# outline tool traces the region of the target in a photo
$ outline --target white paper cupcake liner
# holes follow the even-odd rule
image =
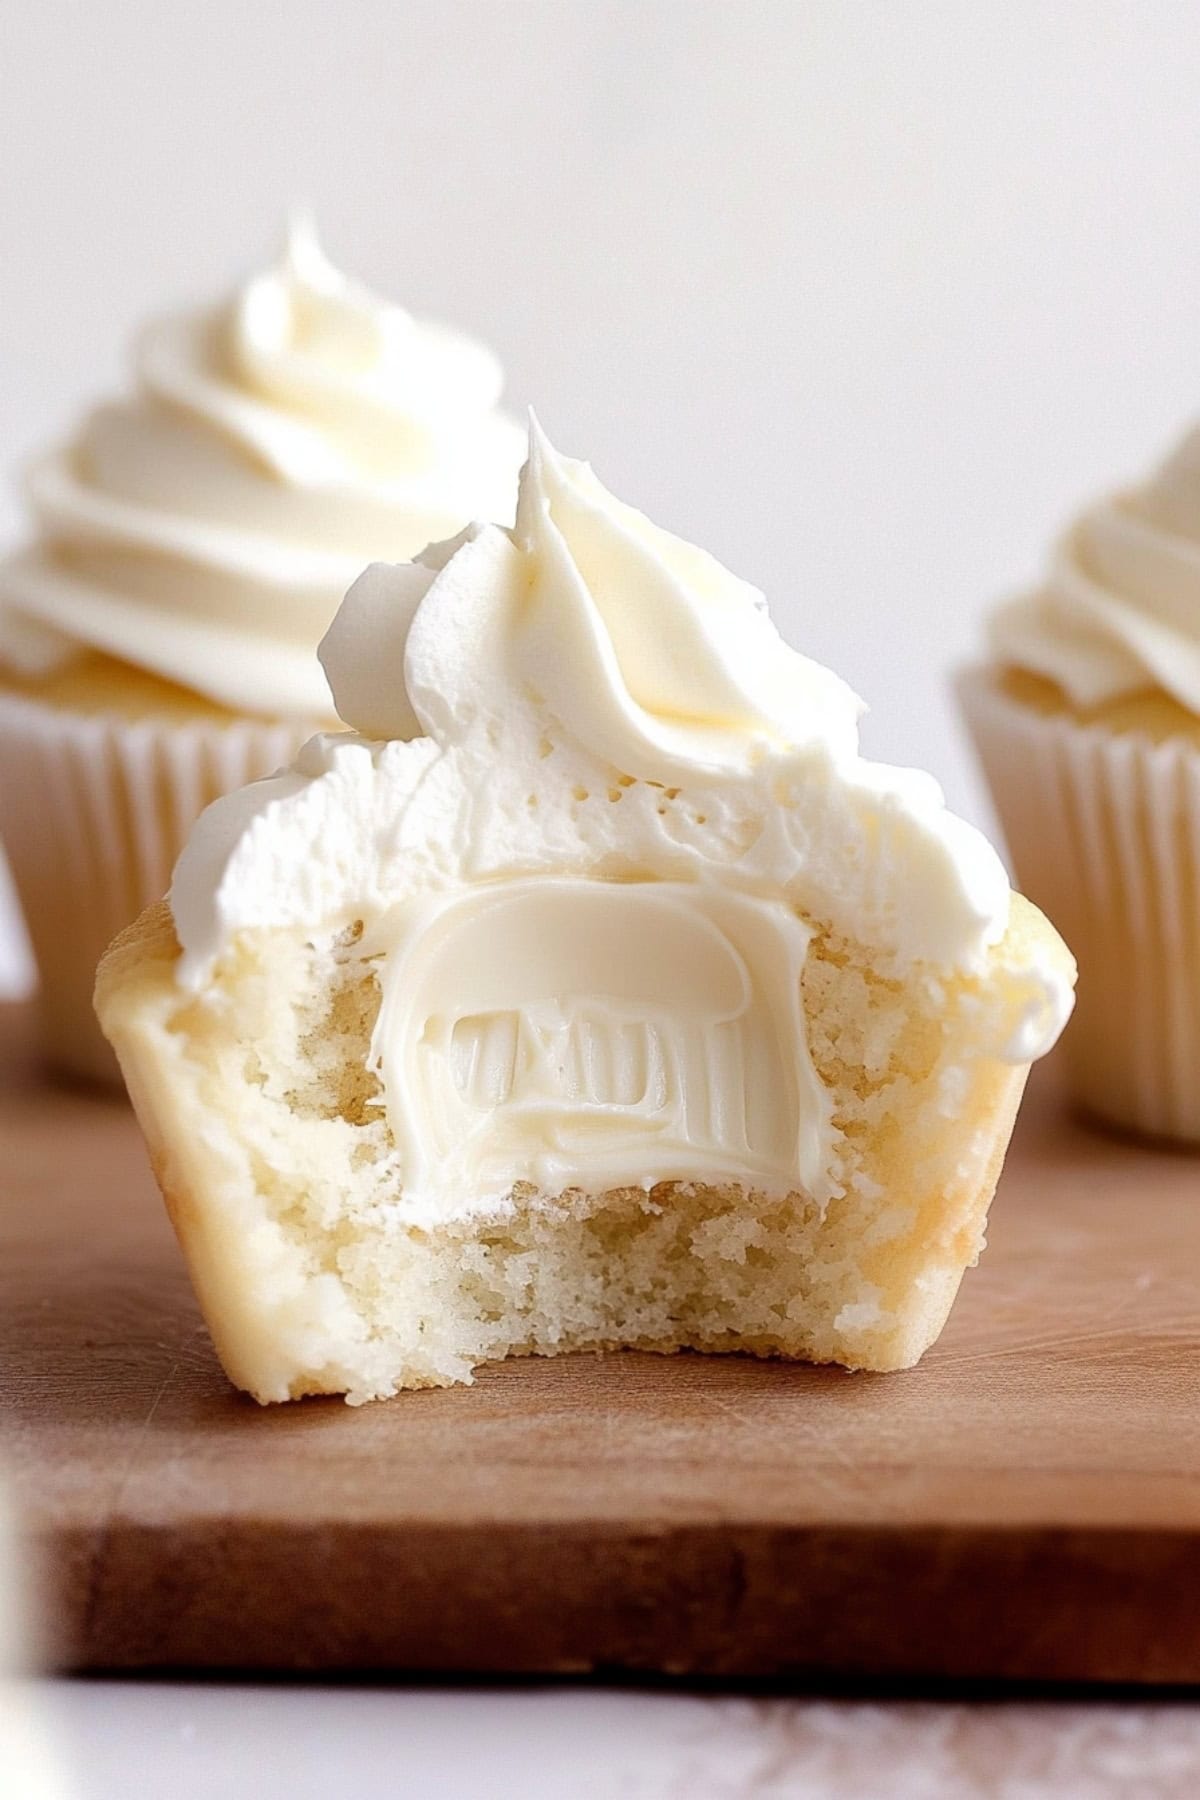
[[[286,764],[317,725],[246,720],[128,721],[116,717],[75,713],[21,695],[0,693],[0,831],[37,960],[45,1052],[58,1067],[92,1079],[119,1082],[117,1065],[92,1012],[92,987],[98,958],[116,933],[167,892],[175,861],[197,816],[212,799]]]
[[[1182,739],[1158,744],[1136,733],[1119,734],[1060,715],[1044,715],[1006,696],[987,671],[972,670],[959,679],[959,698],[994,798],[1022,890],[1058,927],[1080,964],[1077,1006],[1063,1043],[1072,1092],[1088,1110],[1112,1123],[1150,1135],[1200,1144],[1200,751]]]

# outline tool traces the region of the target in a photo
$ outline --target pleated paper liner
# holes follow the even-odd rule
[[[1019,886],[1059,929],[1079,962],[1078,1000],[1063,1048],[1073,1095],[1102,1120],[1151,1136],[1200,1144],[1200,752],[1186,740],[1157,742],[1134,732],[1119,733],[1060,714],[1045,715],[1005,694],[986,670],[969,670],[958,681],[959,698],[1005,832]]]
[[[174,864],[196,818],[210,801],[287,763],[317,725],[240,719],[136,720],[78,713],[20,694],[0,694],[0,831],[37,959],[44,1048],[53,1064],[73,1074],[110,1083],[120,1082],[118,1067],[91,1011],[95,966],[111,938],[168,889]]]

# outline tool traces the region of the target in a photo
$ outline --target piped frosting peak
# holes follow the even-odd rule
[[[842,755],[853,752],[861,704],[839,677],[787,646],[769,616],[763,595],[702,551],[673,536],[607,492],[587,464],[558,454],[532,417],[528,460],[521,474],[515,530],[475,527],[450,544],[434,546],[406,570],[370,569],[351,590],[320,650],[340,717],[363,735],[396,739],[450,730],[455,709],[469,712],[507,683],[541,703],[594,753],[618,770],[646,778],[734,776],[786,747],[817,742]],[[463,628],[501,658],[495,671],[459,660]],[[454,656],[439,655],[453,619]]]
[[[371,559],[407,557],[476,516],[504,517],[521,457],[521,431],[496,408],[503,377],[491,351],[444,326],[421,321],[339,272],[323,253],[309,219],[293,220],[283,254],[219,305],[153,322],[137,341],[135,394],[95,408],[70,443],[37,461],[27,480],[39,540],[0,567],[0,661],[36,677],[88,649],[103,652],[240,712],[329,717],[329,697],[313,651],[351,581]]]
[[[1001,661],[1053,680],[1078,707],[1090,708],[1143,691],[1162,691],[1191,713],[1200,714],[1200,429],[1191,430],[1149,479],[1139,486],[1112,494],[1088,508],[1065,532],[1055,548],[1048,573],[1039,587],[999,608],[990,625],[991,646]]]

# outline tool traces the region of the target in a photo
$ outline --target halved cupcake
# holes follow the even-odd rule
[[[478,526],[407,565],[371,568],[351,590],[322,648],[346,735],[315,737],[287,772],[210,807],[180,860],[170,898],[115,942],[98,972],[97,1010],[119,1056],[215,1340],[231,1378],[262,1401],[333,1391],[360,1400],[464,1379],[487,1358],[585,1348],[740,1350],[886,1369],[911,1365],[939,1333],[965,1268],[975,1258],[1029,1062],[1052,1043],[1069,1010],[1074,965],[1051,926],[1015,895],[987,842],[947,812],[930,778],[866,763],[857,753],[858,703],[839,678],[786,647],[755,590],[613,497],[534,433],[513,530]]]

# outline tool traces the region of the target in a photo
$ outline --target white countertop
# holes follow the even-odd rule
[[[575,1688],[474,1689],[55,1681],[31,1689],[40,1728],[59,1761],[62,1800],[392,1800],[716,1800],[975,1800],[1130,1800],[1192,1800],[1200,1790],[1200,1704],[1163,1702],[956,1702],[756,1699]],[[2,1781],[5,1800],[27,1800]]]

